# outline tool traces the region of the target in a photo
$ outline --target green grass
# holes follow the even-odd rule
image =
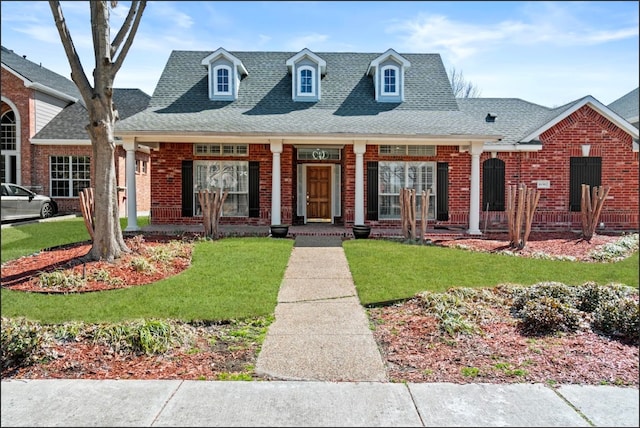
[[[2,246],[1,262],[3,263],[38,251],[46,248],[91,240],[82,217],[44,222],[42,223],[32,223],[18,226],[3,228],[1,232]],[[138,217],[137,224],[141,227],[149,224],[148,217]],[[123,231],[127,224],[127,218],[121,218],[120,222]]]
[[[129,288],[98,292],[62,295],[58,294],[51,295],[2,290],[2,317],[24,317],[46,324],[74,320],[95,323],[120,321],[139,318],[167,318],[185,321],[202,320],[225,320],[249,318],[272,315],[277,301],[277,296],[294,240],[279,240],[262,237],[249,238],[226,238],[215,241],[199,241],[195,243],[191,266],[176,276],[151,284]]]
[[[247,237],[195,242],[191,267],[175,276],[149,285],[108,291],[68,295],[27,293],[1,289],[1,310],[4,317],[24,317],[47,324],[74,320],[95,323],[120,321],[143,318],[170,318],[184,321],[245,319],[273,315],[279,289],[294,241],[289,239],[275,239],[263,237]],[[409,298],[422,291],[442,292],[452,287],[491,287],[505,283],[529,285],[544,281],[554,281],[572,285],[593,281],[601,284],[618,283],[638,287],[638,251],[625,260],[614,263],[593,263],[534,259],[432,246],[408,245],[393,241],[368,239],[344,241],[343,245],[361,303],[365,306]],[[50,247],[89,239],[82,218],[34,224],[2,229],[2,261],[12,259]]]
[[[591,280],[601,284],[618,283],[638,287],[638,271],[639,261],[638,252],[624,260],[614,263],[598,263],[536,259],[478,252],[434,246],[418,246],[383,240],[352,240],[342,243],[361,303],[366,306],[382,302],[404,299],[422,291],[442,292],[451,287],[490,287],[505,283],[529,285],[544,281],[556,281],[571,285],[579,285]]]

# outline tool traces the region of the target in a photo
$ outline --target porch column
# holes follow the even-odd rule
[[[281,158],[280,158],[283,148],[282,142],[270,142],[270,149],[272,153],[272,196],[271,219],[271,224],[276,225],[281,224]]]
[[[470,144],[471,164],[470,191],[469,220],[469,228],[467,233],[477,235],[483,234],[482,233],[479,227],[480,221],[479,217],[480,209],[480,156],[482,152],[483,142],[475,142]]]
[[[359,225],[363,225],[365,220],[364,211],[364,173],[363,156],[366,151],[366,142],[354,142],[353,150],[356,155],[355,168],[355,197],[354,224]]]
[[[124,231],[136,231],[141,230],[137,224],[137,210],[136,195],[137,191],[136,186],[135,169],[136,165],[135,160],[135,155],[137,147],[137,143],[133,142],[123,142],[123,147],[126,151],[126,160],[125,165],[126,177],[125,186],[126,184],[127,210],[127,225]]]

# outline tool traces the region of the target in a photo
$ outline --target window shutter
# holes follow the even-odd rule
[[[193,217],[193,201],[194,197],[193,178],[193,160],[183,160],[182,163],[182,217]]]
[[[483,194],[482,211],[486,210],[488,205],[490,211],[505,211],[505,162],[497,158],[487,159],[483,164]]]
[[[249,161],[249,186],[248,190],[249,206],[249,217],[258,218],[260,215],[260,173],[259,162],[255,161]]]
[[[437,221],[449,221],[448,208],[448,163],[438,162],[437,165],[437,199],[436,203],[437,207]]]
[[[601,157],[572,157],[570,160],[570,211],[576,212],[581,210],[582,188],[582,184],[587,184],[592,188],[596,186],[601,186]]]
[[[378,162],[367,162],[367,220],[378,220]]]

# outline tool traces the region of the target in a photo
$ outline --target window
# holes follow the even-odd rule
[[[379,203],[378,210],[379,219],[400,219],[400,193],[402,188],[411,188],[416,190],[416,212],[417,218],[420,218],[421,206],[421,192],[431,188],[431,193],[429,201],[428,219],[435,219],[435,192],[436,188],[435,183],[435,174],[436,162],[379,162],[378,169],[378,199]]]
[[[299,69],[298,95],[303,96],[315,96],[314,71],[310,66],[304,66]]]
[[[382,95],[399,95],[397,80],[398,75],[398,71],[397,67],[392,66],[382,67],[383,77],[383,84]]]
[[[231,95],[231,83],[230,78],[231,74],[231,69],[227,66],[218,66],[214,68],[214,83],[215,81],[214,90],[214,95]]]
[[[0,149],[4,151],[5,150],[16,150],[16,122],[15,115],[13,111],[8,111],[1,116],[0,140]]]
[[[570,211],[575,212],[581,211],[582,189],[582,184],[590,185],[590,189],[601,186],[601,179],[602,159],[599,157],[572,157],[570,160]]]
[[[436,146],[430,145],[379,145],[379,154],[382,156],[436,156]]]
[[[202,211],[198,198],[198,191],[208,189],[212,191],[216,191],[221,188],[225,191],[229,192],[222,209],[222,216],[239,217],[247,217],[249,214],[249,163],[245,161],[194,161],[194,211],[195,215],[202,215]]]
[[[3,182],[7,182],[18,183],[18,158],[19,154],[18,145],[18,140],[15,114],[12,110],[8,110],[1,116],[0,137],[0,148],[3,152],[0,161],[0,177]]]
[[[194,144],[194,156],[248,156],[248,144]]]
[[[90,186],[90,157],[86,156],[50,156],[50,165],[51,196],[56,197],[78,197],[79,191]]]

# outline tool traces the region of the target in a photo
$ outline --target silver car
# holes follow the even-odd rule
[[[30,190],[22,186],[10,183],[1,183],[1,221],[34,218],[48,218],[54,216],[58,211],[57,203],[53,199],[48,196],[37,194]]]

